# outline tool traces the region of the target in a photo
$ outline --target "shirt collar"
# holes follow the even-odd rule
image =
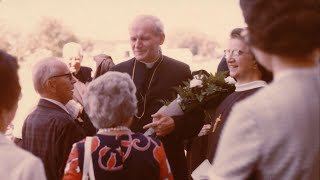
[[[43,99],[53,103],[59,106],[60,107],[69,114],[68,110],[67,109],[62,103],[52,99],[42,97],[41,99]]]
[[[0,133],[0,144],[15,144],[7,138],[3,133]]]
[[[144,64],[145,64],[148,69],[150,69],[154,66],[156,62],[158,62],[158,60],[156,61],[151,63],[141,62]]]
[[[256,80],[258,81],[254,81],[247,83],[240,84],[236,83],[235,86],[236,87],[235,91],[237,92],[244,91],[257,88],[263,87],[267,85],[267,83],[266,82],[261,80]]]

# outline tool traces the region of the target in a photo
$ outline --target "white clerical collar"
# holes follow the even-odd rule
[[[151,63],[141,62],[145,64],[148,69],[151,69],[155,64],[158,60],[156,60],[156,61]]]
[[[266,82],[261,80],[256,80],[258,81],[254,81],[247,83],[240,84],[236,83],[235,86],[236,87],[235,91],[237,92],[244,91],[257,88],[266,86],[267,84]]]
[[[68,110],[66,108],[62,103],[52,99],[41,97],[41,99],[43,99],[53,103],[57,105],[67,112],[69,114]]]

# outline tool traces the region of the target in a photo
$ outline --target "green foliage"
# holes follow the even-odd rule
[[[191,110],[196,107],[201,106],[206,106],[207,103],[213,103],[217,105],[227,96],[235,90],[234,84],[230,84],[225,82],[226,74],[219,72],[214,75],[210,72],[209,76],[202,74],[198,75],[197,79],[202,81],[202,84],[194,87],[190,86],[192,79],[187,82],[183,82],[184,86],[179,86],[174,88],[177,92],[179,96],[179,103],[183,111],[187,111]]]

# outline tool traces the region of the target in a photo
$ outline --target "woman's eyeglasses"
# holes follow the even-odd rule
[[[224,50],[224,55],[229,57],[232,56],[239,56],[243,54],[250,54],[248,52],[244,52],[244,51],[237,49],[231,50],[227,49],[229,50]]]
[[[70,79],[68,80],[72,80],[73,78],[73,77],[72,73],[65,73],[67,74],[57,75],[51,77],[49,78],[54,78],[66,76]]]

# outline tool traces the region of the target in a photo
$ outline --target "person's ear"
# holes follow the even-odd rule
[[[165,35],[163,34],[161,34],[160,37],[160,45],[162,45],[163,44],[165,39]]]
[[[82,63],[83,59],[84,56],[82,54],[80,57],[80,63]]]
[[[56,82],[55,84],[54,80],[50,79],[46,81],[44,86],[46,87],[44,88],[51,92],[54,91],[55,93],[56,87]]]
[[[12,119],[9,118],[10,111],[6,110],[7,109],[4,109],[0,110],[0,132],[4,133],[6,130],[7,126],[11,123]]]

